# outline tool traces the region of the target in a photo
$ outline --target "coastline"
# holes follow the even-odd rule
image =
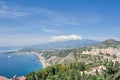
[[[38,57],[40,62],[42,63],[44,69],[45,68],[48,66],[50,66],[50,65],[45,58],[45,57],[42,56],[43,53],[35,52],[34,51],[35,55],[39,56]]]
[[[39,60],[42,64],[43,68],[46,68],[46,66],[42,56],[41,55],[37,55],[39,59]]]

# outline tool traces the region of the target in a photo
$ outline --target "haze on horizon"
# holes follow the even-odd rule
[[[120,13],[120,1],[118,0],[35,0],[7,0],[0,0],[0,46],[25,46],[30,45],[47,43],[53,41],[74,40],[79,39],[79,40],[83,39],[102,40],[108,39],[111,38],[118,40],[120,40]]]

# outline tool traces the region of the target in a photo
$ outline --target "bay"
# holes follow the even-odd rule
[[[33,54],[0,54],[0,75],[10,78],[11,78],[15,75],[18,76],[22,76],[28,74],[30,72],[35,71],[39,69],[42,69],[43,67],[41,62],[39,61],[37,56]]]

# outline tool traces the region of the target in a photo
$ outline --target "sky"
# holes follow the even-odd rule
[[[111,38],[118,40],[120,40],[120,0],[0,0],[0,46],[25,46],[37,44],[42,44],[47,43],[52,41],[71,40],[82,39],[103,40],[101,41]]]

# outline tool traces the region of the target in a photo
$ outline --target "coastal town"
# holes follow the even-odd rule
[[[83,51],[82,54],[86,54],[95,55],[101,55],[99,54],[103,55],[103,56],[104,59],[108,59],[113,61],[117,61],[120,62],[120,48],[119,48],[107,47],[109,48],[104,48],[100,49],[96,48],[96,49],[94,48],[90,51],[86,50],[88,51]]]
[[[49,65],[49,67],[53,65],[60,64],[64,65],[62,66],[68,65],[72,63],[73,62],[81,62],[83,60],[84,63],[84,60],[86,65],[93,63],[91,64],[97,64],[97,65],[92,67],[88,70],[84,70],[84,74],[89,75],[96,75],[96,71],[101,75],[103,71],[107,70],[107,69],[104,65],[105,62],[107,61],[107,62],[111,61],[115,63],[117,62],[120,63],[120,48],[118,47],[115,48],[111,47],[102,48],[98,48],[95,46],[89,46],[93,49],[86,48],[88,47],[84,48],[80,48],[71,50],[68,49],[67,51],[70,53],[64,57],[59,57],[57,56],[61,54],[62,55],[60,50],[56,51],[58,50],[52,51],[54,53],[49,52],[48,50],[47,55],[47,56],[44,55],[47,54],[43,52],[45,51],[42,52],[38,50],[29,50],[31,51],[24,50],[20,50],[13,52],[16,54],[26,54],[30,55],[28,54],[33,54],[37,56],[39,62],[40,61],[42,63],[43,69],[46,69]],[[0,80],[27,80],[26,76],[21,76],[17,77],[16,75],[14,76],[12,77],[14,78],[9,79],[3,76],[0,76]],[[80,71],[80,74],[83,75],[83,71]],[[66,50],[65,50],[61,52],[65,52],[63,53],[66,54]],[[99,64],[96,63],[98,60]],[[82,49],[82,52],[79,52],[79,50],[81,51]],[[111,41],[115,43],[115,41],[114,42],[113,40]],[[48,55],[49,57],[48,59],[47,57]],[[106,42],[110,41],[112,40],[107,40],[109,41]],[[105,42],[104,44],[106,44]],[[66,63],[67,61],[67,64]]]
[[[0,0],[0,80],[120,80],[120,0]]]

